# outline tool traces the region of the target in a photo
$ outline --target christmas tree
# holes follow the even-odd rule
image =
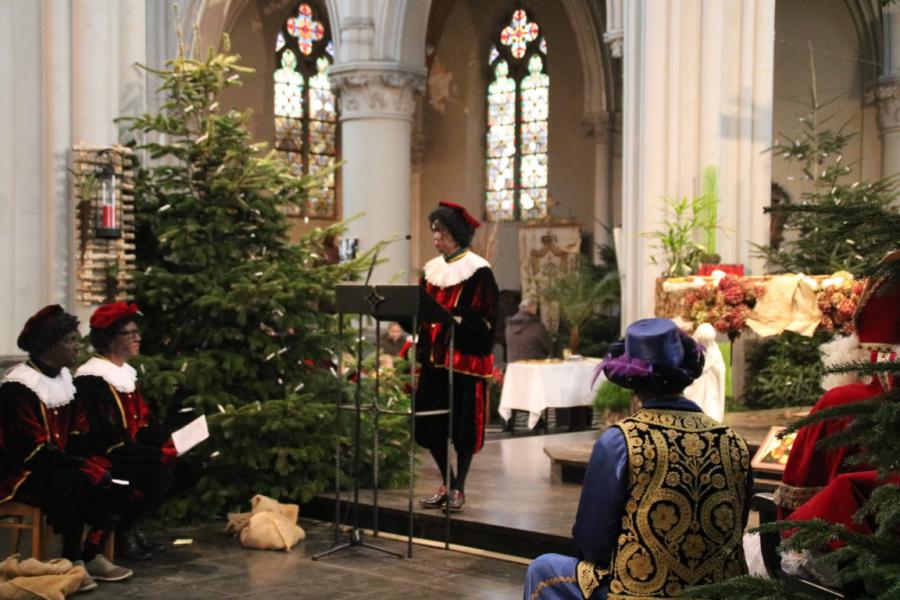
[[[169,507],[171,517],[197,517],[219,514],[258,493],[300,502],[329,487],[334,475],[334,405],[338,381],[336,317],[325,309],[333,305],[335,283],[353,278],[364,269],[367,256],[333,265],[320,254],[326,237],[340,234],[340,224],[311,232],[295,244],[287,241],[290,225],[281,208],[304,205],[308,190],[322,182],[322,174],[297,179],[264,144],[252,144],[246,126],[248,113],[220,106],[222,91],[241,84],[240,76],[252,71],[240,65],[224,37],[222,51],[209,50],[204,59],[189,58],[182,52],[162,70],[152,70],[162,81],[160,92],[167,98],[158,112],[129,120],[133,132],[154,140],[142,146],[152,162],[138,174],[136,188],[137,254],[136,299],[145,315],[141,380],[145,397],[158,403],[158,414],[170,425],[203,412],[210,417],[211,440],[199,450],[208,466],[190,494]],[[395,449],[381,468],[384,480],[396,481],[406,457],[395,448],[403,444],[404,424],[389,421],[386,446]]]
[[[845,268],[863,276],[888,278],[884,286],[900,286],[900,260],[878,264],[888,251],[900,249],[900,216],[892,203],[896,197],[896,177],[870,183],[843,184],[840,179],[849,173],[849,167],[842,166],[842,150],[848,138],[844,133],[824,130],[821,123],[805,120],[803,139],[775,147],[784,157],[803,160],[805,173],[814,183],[814,189],[802,204],[787,204],[766,210],[784,213],[789,223],[796,224],[800,236],[787,250],[768,253],[771,263],[789,270],[826,271],[832,268]],[[823,553],[823,559],[835,565],[846,597],[884,600],[900,597],[900,487],[887,483],[876,490],[856,515],[857,521],[867,519],[874,524],[872,536],[850,532],[843,526],[821,521],[772,523],[760,527],[765,531],[792,529],[797,531],[781,545],[781,550],[809,550]],[[820,442],[823,447],[854,445],[862,450],[853,460],[854,464],[876,469],[879,476],[886,479],[900,474],[900,448],[895,440],[900,427],[900,386],[878,397],[820,411],[796,423],[789,431],[805,425],[844,416],[852,417],[850,425],[842,432]],[[711,599],[758,599],[798,600],[811,596],[788,591],[781,581],[744,576],[720,583],[689,589],[684,597]],[[839,365],[825,372],[856,372],[863,376],[900,373],[900,360],[878,364],[860,363]],[[836,540],[844,543],[839,549],[825,553],[826,545]]]

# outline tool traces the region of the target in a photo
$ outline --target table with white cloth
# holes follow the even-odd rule
[[[596,368],[600,359],[583,358],[576,360],[534,360],[514,362],[507,365],[498,413],[506,422],[512,417],[512,410],[524,410],[529,412],[528,427],[535,428],[545,408],[567,408],[592,405],[597,388],[600,384],[602,377],[592,384]]]

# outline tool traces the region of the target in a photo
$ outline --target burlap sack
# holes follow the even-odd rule
[[[17,554],[0,563],[0,597],[4,600],[63,600],[77,590],[86,574],[83,567],[73,565],[68,560],[58,559],[42,562],[32,558],[19,562]]]
[[[228,515],[228,525],[226,530],[235,533],[243,546],[256,549],[270,549],[290,551],[292,547],[305,538],[305,531],[296,524],[299,513],[299,506],[295,504],[282,504],[270,498],[258,494],[251,499],[252,513],[234,513]]]

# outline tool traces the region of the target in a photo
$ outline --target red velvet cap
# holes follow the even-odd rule
[[[889,346],[900,344],[900,282],[885,276],[868,280],[859,300],[854,318],[854,325],[861,344],[868,344]],[[887,255],[882,263],[892,262],[900,260],[900,249]]]
[[[122,301],[103,305],[95,310],[90,319],[90,327],[93,329],[104,329],[111,326],[124,317],[132,315],[140,315],[139,307],[135,304],[130,304]]]
[[[64,309],[58,304],[49,305],[41,309],[27,320],[19,337],[21,339],[41,327],[46,320],[61,314],[64,313]]]
[[[456,203],[445,201],[439,202],[439,206],[445,206],[457,212],[466,222],[470,226],[475,230],[482,224],[474,217],[462,206]]]

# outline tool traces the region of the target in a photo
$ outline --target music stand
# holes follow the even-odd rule
[[[452,440],[453,379],[453,359],[455,332],[455,322],[449,313],[418,285],[381,285],[339,284],[336,288],[336,301],[338,313],[338,391],[336,403],[335,428],[335,546],[313,556],[315,560],[355,546],[365,547],[402,558],[402,555],[363,541],[359,523],[359,464],[361,417],[364,409],[372,412],[374,420],[374,479],[373,502],[374,533],[378,535],[378,422],[381,414],[401,415],[409,418],[409,463],[408,506],[409,524],[407,556],[411,557],[414,528],[414,512],[413,508],[415,453],[415,421],[417,416],[431,416],[448,415],[448,457]],[[448,408],[417,413],[415,409],[416,377],[412,377],[410,411],[395,411],[384,409],[378,404],[380,373],[379,357],[380,349],[379,325],[381,320],[412,321],[412,330],[417,333],[419,322],[438,323],[450,325]],[[353,455],[351,473],[353,480],[353,515],[349,541],[340,544],[340,415],[342,410],[354,411]],[[359,322],[356,352],[357,356],[357,372],[354,403],[349,405],[343,404],[342,352],[340,344],[343,339],[344,315],[358,315]],[[362,405],[362,346],[363,332],[362,317],[367,315],[376,318],[376,357],[375,398],[372,403]],[[446,534],[445,547],[449,547],[449,511],[446,511]],[[410,360],[415,366],[416,342],[414,337]],[[448,468],[446,486],[450,485]]]

